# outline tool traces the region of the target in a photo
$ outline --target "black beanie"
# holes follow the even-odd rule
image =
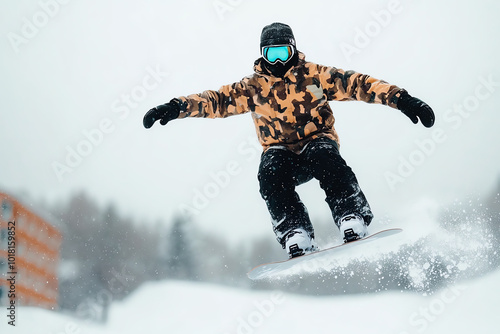
[[[289,44],[296,47],[295,39],[291,28],[286,24],[276,22],[271,24],[264,27],[261,34],[260,47],[272,45],[276,45]]]

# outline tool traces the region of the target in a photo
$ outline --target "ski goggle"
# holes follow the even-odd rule
[[[274,45],[272,46],[267,46],[262,48],[262,54],[264,59],[268,62],[273,65],[279,61],[284,64],[291,59],[294,54],[294,48],[290,45]]]

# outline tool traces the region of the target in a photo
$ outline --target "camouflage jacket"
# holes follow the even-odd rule
[[[387,105],[396,108],[400,88],[369,76],[358,73],[320,65],[305,61],[304,53],[299,53],[299,62],[287,72],[282,79],[269,75],[262,66],[263,59],[259,57],[254,66],[254,74],[244,78],[239,82],[223,86],[217,91],[208,90],[202,93],[181,97],[181,111],[179,118],[191,117],[220,118],[251,112],[260,142],[265,150],[272,146],[282,146],[298,154],[310,140],[320,137],[328,137],[338,142],[338,135],[334,127],[335,120],[328,101],[349,101],[354,100]]]

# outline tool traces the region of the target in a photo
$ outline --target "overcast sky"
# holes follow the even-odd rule
[[[275,21],[287,22],[294,31],[298,47],[309,61],[365,73],[405,88],[413,95],[429,103],[436,113],[436,125],[430,129],[414,124],[397,110],[358,102],[331,102],[341,142],[341,153],[355,172],[375,212],[374,231],[384,227],[383,220],[391,219],[394,226],[407,226],[414,212],[431,211],[448,204],[456,198],[487,193],[499,182],[500,166],[499,142],[500,50],[498,40],[500,3],[496,1],[386,1],[228,1],[76,1],[2,1],[0,20],[1,39],[0,124],[0,190],[54,203],[82,189],[103,205],[114,201],[121,213],[151,222],[161,219],[168,221],[177,213],[187,210],[194,214],[193,220],[200,226],[238,241],[249,235],[273,235],[267,210],[258,192],[257,173],[260,151],[250,114],[220,120],[190,119],[176,120],[163,127],[158,124],[146,131],[142,125],[142,117],[148,109],[178,96],[218,88],[252,73],[253,61],[258,58],[261,27]],[[332,219],[316,181],[298,188],[313,221]]]

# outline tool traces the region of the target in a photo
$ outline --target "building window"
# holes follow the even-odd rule
[[[0,210],[0,216],[3,220],[8,221],[12,219],[13,212],[12,205],[9,201],[4,199],[2,202]]]
[[[5,228],[0,230],[0,249],[5,249],[6,251],[7,247],[8,231],[6,228]],[[0,262],[1,264],[1,259]]]

